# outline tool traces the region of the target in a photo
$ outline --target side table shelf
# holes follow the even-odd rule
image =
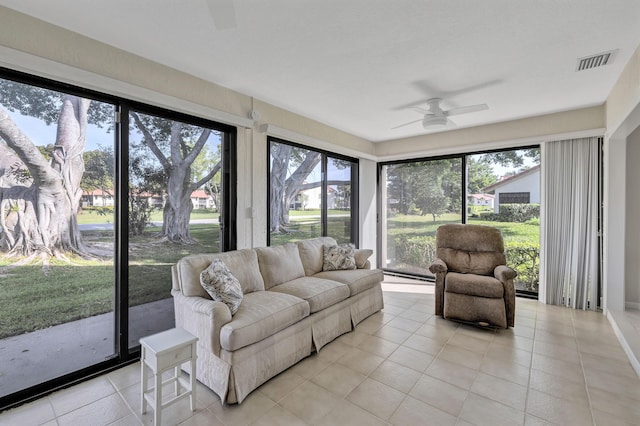
[[[154,425],[161,426],[161,413],[162,409],[184,398],[189,397],[191,410],[195,412],[196,374],[196,350],[198,338],[180,328],[176,328],[145,337],[140,339],[141,349],[141,412],[145,415],[148,403],[154,411]],[[170,383],[174,383],[175,397],[162,404],[162,386]],[[190,376],[188,381],[180,376],[181,365],[190,362]],[[153,388],[148,388],[148,369],[153,373],[154,384]],[[173,369],[173,376],[164,381],[162,379],[163,373]]]

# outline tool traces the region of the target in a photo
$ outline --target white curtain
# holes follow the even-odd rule
[[[598,138],[594,137],[544,143],[542,149],[542,175],[543,189],[541,203],[541,226],[544,233],[541,248],[541,276],[546,292],[546,303],[566,306],[579,309],[596,309],[598,304],[596,300],[599,282],[598,217],[599,192],[598,177],[600,144]]]

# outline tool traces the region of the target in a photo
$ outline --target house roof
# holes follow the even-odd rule
[[[34,0],[0,0],[2,5],[74,32],[73,37],[85,36],[287,110],[374,142],[392,140],[451,129],[424,130],[420,123],[422,116],[414,107],[426,108],[428,98],[443,98],[441,107],[447,109],[487,103],[488,110],[451,117],[460,128],[602,105],[640,42],[640,1],[634,0],[525,2],[504,0],[454,1],[396,0],[392,1],[352,0],[347,1],[231,0],[174,1],[170,0],[67,0],[61,2]],[[578,59],[615,50],[613,61],[604,66],[577,72]],[[393,128],[409,121],[411,125]],[[227,5],[227,11],[218,8]]]
[[[495,192],[496,189],[513,182],[522,179],[522,178],[540,171],[540,166],[538,165],[506,178],[486,187],[482,189],[484,193],[485,192]]]

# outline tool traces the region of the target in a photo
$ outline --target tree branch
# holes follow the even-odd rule
[[[196,143],[191,151],[187,157],[185,157],[185,161],[189,164],[193,163],[199,154],[206,143],[210,135],[211,131],[212,130],[204,128]]]
[[[133,112],[131,113],[138,128],[142,132],[144,143],[153,153],[160,162],[164,170],[168,173],[171,169],[171,165],[167,159],[157,145],[153,137],[144,124],[140,119],[137,113]]]
[[[192,192],[212,179],[218,172],[221,168],[221,161],[219,161],[209,172],[209,173],[197,182],[191,185],[190,186],[190,192]]]
[[[31,175],[37,183],[45,185],[57,179],[61,178],[50,166],[48,161],[37,148],[33,142],[18,128],[8,114],[6,110],[0,107],[0,137],[4,140],[8,147],[12,149],[28,169]]]

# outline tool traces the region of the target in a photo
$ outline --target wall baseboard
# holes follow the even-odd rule
[[[625,301],[625,309],[640,310],[640,303],[636,302]]]

